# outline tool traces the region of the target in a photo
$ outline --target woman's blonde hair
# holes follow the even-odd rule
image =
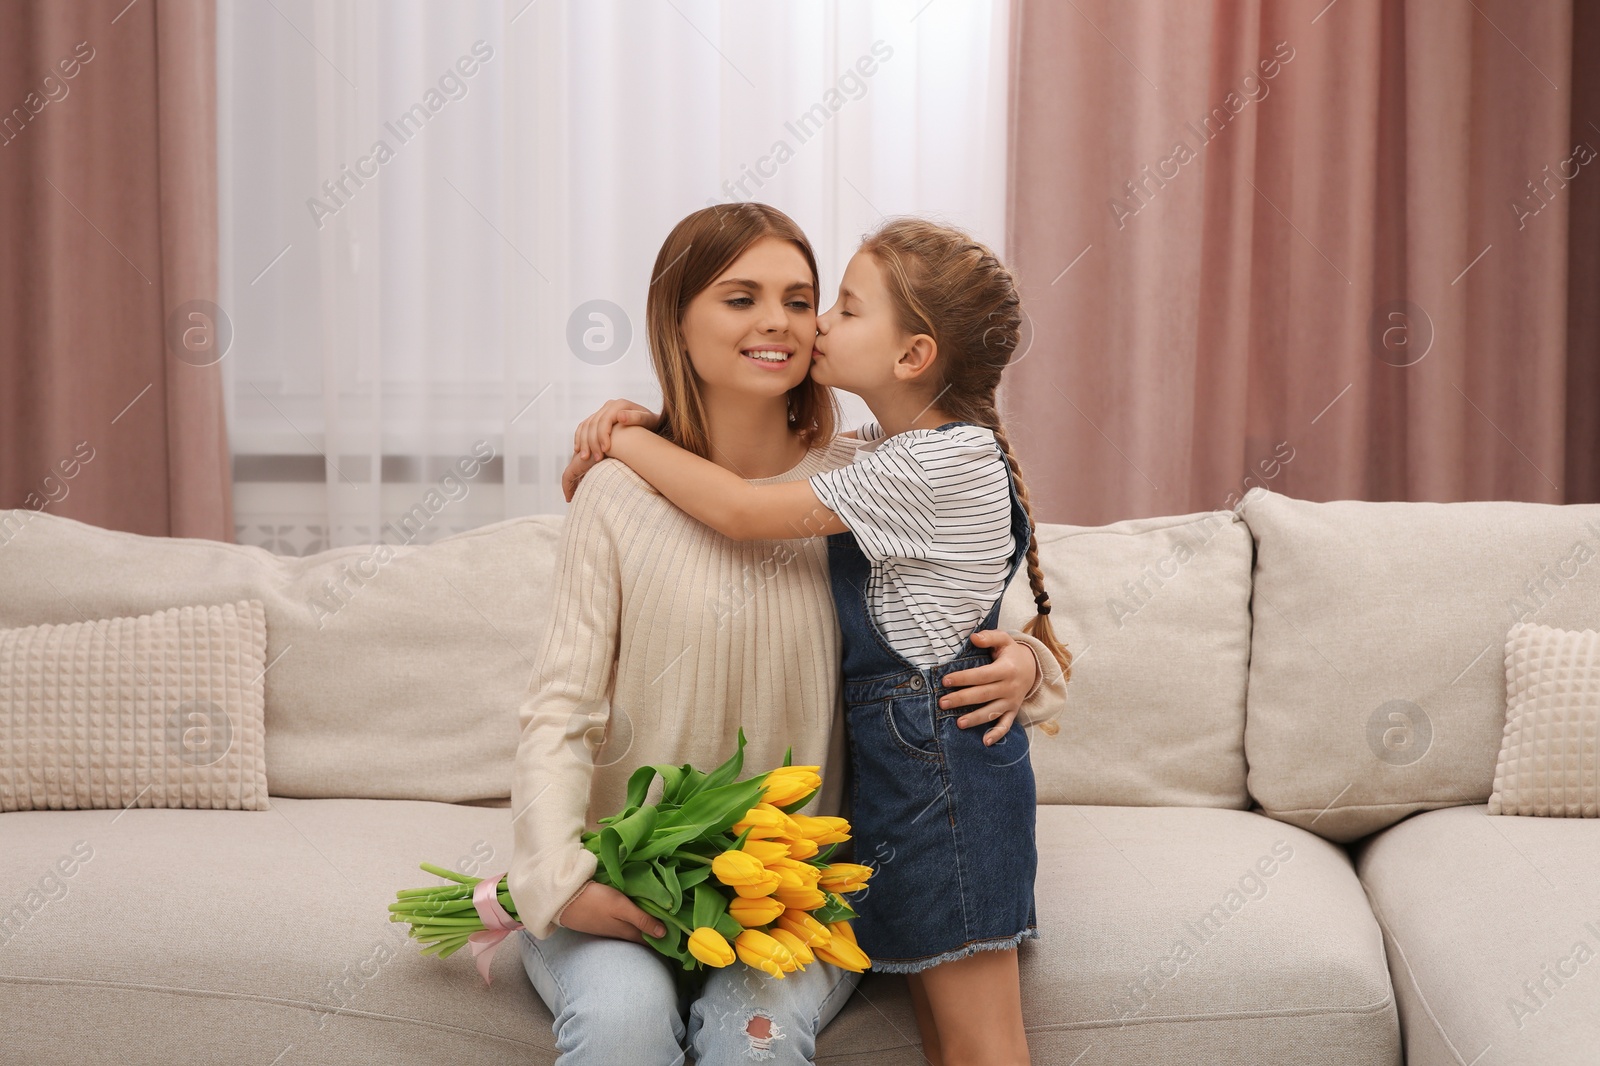
[[[691,300],[716,280],[717,276],[757,241],[768,236],[791,242],[801,253],[810,271],[814,300],[818,294],[818,275],[814,253],[802,230],[785,213],[763,203],[742,202],[706,207],[683,218],[669,234],[658,252],[647,296],[646,325],[651,358],[663,395],[660,435],[703,458],[711,458],[700,383],[683,342],[682,318]],[[808,448],[832,440],[836,426],[836,407],[831,391],[808,377],[788,392],[789,426]]]
[[[998,413],[996,394],[1002,373],[1019,346],[1022,324],[1020,298],[1014,277],[991,250],[962,231],[919,218],[891,218],[865,238],[859,250],[872,256],[882,269],[900,328],[909,334],[927,334],[938,345],[932,385],[936,405],[954,418],[991,429],[1005,454],[1016,491],[1032,525],[1033,516],[1020,465],[1013,452]],[[1072,655],[1052,630],[1036,531],[1027,547],[1026,566],[1038,613],[1023,629],[1046,645],[1063,669],[1063,680],[1070,680]],[[1053,721],[1041,725],[1052,736],[1059,730]]]

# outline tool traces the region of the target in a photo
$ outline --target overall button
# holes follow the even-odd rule
[[[910,681],[910,686],[914,689],[920,690],[923,686],[924,682],[921,675],[917,674],[912,677]]]

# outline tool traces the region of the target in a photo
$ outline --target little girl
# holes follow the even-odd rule
[[[862,397],[876,418],[858,433],[863,440],[856,463],[790,483],[754,484],[635,425],[612,429],[605,453],[626,463],[683,511],[733,540],[827,536],[830,577],[842,636],[856,858],[877,868],[869,888],[847,899],[858,913],[857,938],[876,970],[908,974],[928,1059],[935,1063],[1027,1063],[1015,947],[1038,934],[1034,905],[1036,793],[1025,730],[1008,730],[993,743],[955,724],[962,708],[946,706],[944,676],[991,661],[970,635],[996,626],[1001,594],[1025,557],[1038,613],[1025,629],[1048,646],[1069,678],[1071,655],[1052,633],[1025,487],[996,412],[996,387],[1020,337],[1021,309],[1013,277],[989,250],[962,232],[921,219],[893,219],[867,237],[847,267],[835,306],[818,320],[812,377]]]

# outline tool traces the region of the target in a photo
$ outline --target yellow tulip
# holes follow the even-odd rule
[[[787,853],[788,857],[798,860],[808,859],[818,854],[820,849],[817,843],[803,836],[790,842]]]
[[[814,961],[815,956],[811,949],[796,934],[781,928],[773,928],[768,930],[769,934],[789,949],[802,967]]]
[[[848,893],[858,891],[866,887],[866,883],[874,872],[872,868],[864,865],[851,863],[833,863],[820,872],[819,887],[838,893]]]
[[[795,958],[788,948],[765,932],[755,929],[746,929],[735,938],[734,945],[738,958],[750,966],[776,978],[783,978],[788,970],[793,968]]]
[[[753,856],[764,864],[769,864],[778,859],[791,857],[790,846],[779,840],[766,840],[753,838],[746,838],[741,850]]]
[[[766,776],[762,798],[764,802],[777,806],[783,806],[794,803],[820,788],[822,779],[817,772],[820,766],[791,766],[774,769]]]
[[[805,911],[796,909],[787,909],[776,921],[777,927],[793,933],[809,946],[827,945],[832,939],[834,935],[829,927],[818,921]]]
[[[853,944],[858,943],[852,926],[849,920],[842,920],[827,924],[827,929],[836,938],[843,938]]]
[[[799,878],[801,883],[812,886],[816,886],[823,873],[822,869],[812,864],[800,861],[787,857],[782,857],[766,863],[769,870],[784,870],[791,871]]]
[[[771,894],[789,908],[804,910],[811,910],[824,906],[828,900],[821,890],[808,886],[798,888],[780,884]]]
[[[718,968],[730,965],[737,958],[734,949],[715,928],[702,926],[696,929],[690,937],[687,944],[689,952],[705,965]]]
[[[767,870],[760,860],[746,852],[729,850],[717,855],[711,864],[713,873],[724,885],[735,886],[756,884],[766,878]]]
[[[767,925],[783,914],[786,908],[781,902],[769,896],[753,898],[736,898],[728,904],[728,912],[744,927],[759,927]]]
[[[771,872],[777,875],[780,880],[779,889],[801,889],[812,887],[813,883],[804,878],[799,872],[787,867],[774,865],[766,868]]]
[[[749,809],[741,819],[733,824],[731,831],[736,835],[743,833],[746,829],[750,830],[749,838],[758,839],[769,839],[787,836],[791,831],[793,820],[776,807],[766,803],[759,803]]]
[[[777,873],[763,868],[763,876],[757,881],[750,884],[733,885],[735,893],[742,898],[754,899],[772,895],[781,885],[781,879]]]
[[[816,958],[841,968],[855,972],[864,972],[871,964],[870,960],[853,941],[837,936],[826,947],[814,947],[814,954]]]
[[[802,837],[821,845],[844,842],[850,839],[849,824],[845,818],[834,816],[810,816],[799,814],[789,816],[798,826]],[[793,856],[801,859],[807,856]]]

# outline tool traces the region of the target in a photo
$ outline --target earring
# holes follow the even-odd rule
[[[794,424],[797,420],[793,405],[792,397],[786,397],[787,419],[790,424]]]

